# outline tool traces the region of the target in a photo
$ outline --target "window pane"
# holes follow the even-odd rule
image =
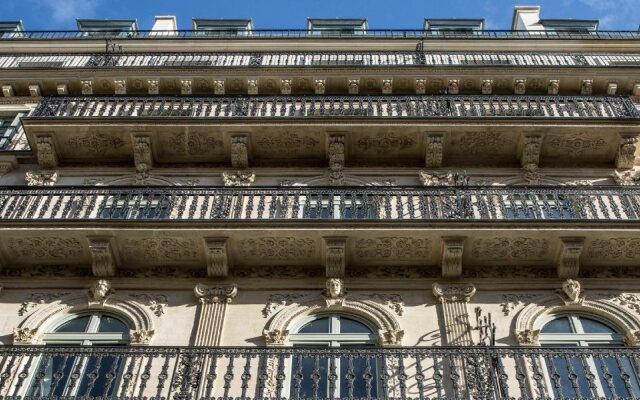
[[[124,333],[128,333],[129,329],[128,326],[118,319],[110,316],[102,316],[99,323],[98,332],[111,332]]]
[[[330,333],[330,321],[328,317],[319,318],[308,323],[303,326],[297,333]]]
[[[368,333],[366,334],[372,333],[368,327],[362,323],[351,319],[342,317],[340,320],[340,333]]]
[[[568,318],[566,317],[562,317],[553,320],[544,325],[540,333],[572,333],[573,331]]]
[[[327,398],[329,386],[329,373],[336,367],[331,364],[336,362],[326,357],[314,356],[300,356],[292,356],[291,383],[290,388],[291,394],[291,398]]]
[[[584,333],[615,333],[615,330],[614,330],[605,324],[601,322],[588,318],[580,317],[579,319],[583,329]]]
[[[56,332],[86,332],[87,326],[91,317],[90,314],[86,316],[81,316],[69,321],[65,322],[54,331]]]
[[[560,398],[582,398],[589,399],[593,398],[592,388],[593,384],[587,378],[591,373],[586,359],[580,357],[564,356],[560,354],[552,356],[551,360],[547,359],[547,367],[555,397]]]

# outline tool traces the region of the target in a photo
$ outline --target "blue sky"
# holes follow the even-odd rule
[[[75,30],[75,18],[137,19],[140,29],[150,29],[154,15],[177,15],[179,29],[190,29],[191,18],[253,18],[256,29],[281,28],[295,28],[304,29],[306,17],[368,17],[370,28],[421,28],[424,17],[439,18],[453,17],[464,18],[485,17],[488,29],[509,29],[513,6],[517,4],[534,4],[542,6],[542,18],[601,19],[600,30],[637,30],[640,23],[640,0],[522,0],[518,1],[496,0],[182,0],[178,1],[162,0],[0,0],[0,20],[23,20],[27,30]]]

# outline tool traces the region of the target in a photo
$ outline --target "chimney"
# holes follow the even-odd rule
[[[539,24],[540,18],[540,6],[515,6],[512,21],[511,30],[522,30],[531,31],[544,30],[543,26]]]
[[[150,35],[159,36],[172,36],[176,35],[177,25],[176,16],[156,16],[154,24],[151,30],[153,31]]]

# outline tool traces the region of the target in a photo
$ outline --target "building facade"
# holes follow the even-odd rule
[[[193,20],[193,31],[177,31],[175,17],[158,17],[152,30],[139,30],[136,21],[79,20],[76,32],[28,32],[20,22],[0,22],[0,345],[0,398],[243,399],[428,399],[640,398],[640,207],[638,145],[640,114],[640,33],[598,31],[598,21],[542,20],[539,7],[516,7],[511,31],[486,31],[482,19],[457,20],[425,19],[425,27],[402,31],[377,31],[364,20],[309,19],[305,30],[273,31],[255,29],[252,20]]]

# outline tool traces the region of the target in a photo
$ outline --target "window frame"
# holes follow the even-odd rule
[[[117,319],[127,326],[131,332],[131,324],[125,319],[118,315],[112,313],[99,311],[87,311],[87,312],[68,314],[63,318],[56,320],[56,324],[47,332],[43,334],[43,341],[45,345],[77,345],[82,346],[105,345],[129,345],[129,340],[128,333],[106,332],[97,332],[100,322],[103,317],[109,317]],[[89,315],[90,319],[85,332],[54,332],[59,328],[64,324],[73,320]]]

